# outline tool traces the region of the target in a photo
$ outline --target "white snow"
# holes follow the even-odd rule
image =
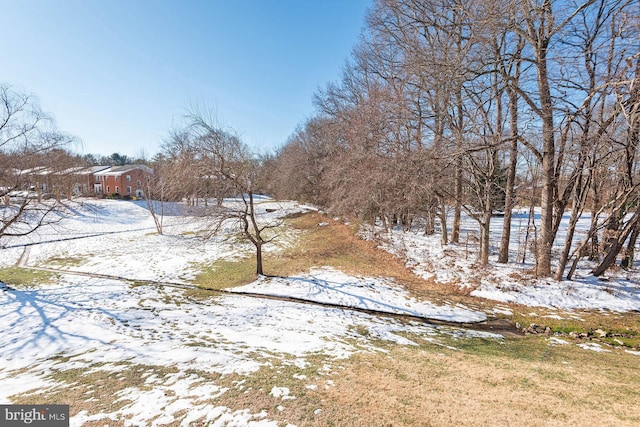
[[[295,399],[295,396],[291,396],[290,393],[290,389],[287,387],[280,387],[274,386],[270,392],[269,394],[274,397],[276,398],[280,398],[284,400],[291,399]]]
[[[128,425],[188,424],[203,420],[213,426],[232,425],[277,426],[266,411],[254,413],[209,403],[229,390],[206,380],[194,372],[248,375],[276,359],[302,369],[308,366],[307,356],[321,354],[338,361],[360,351],[380,350],[370,338],[411,346],[417,343],[398,332],[408,332],[420,339],[440,345],[437,335],[499,337],[499,335],[437,326],[415,321],[409,323],[342,308],[349,307],[458,322],[476,322],[486,319],[486,314],[460,305],[439,305],[412,297],[401,285],[385,277],[355,277],[329,267],[319,266],[308,273],[286,278],[264,277],[232,291],[245,294],[213,295],[206,303],[189,298],[182,290],[168,284],[188,284],[203,266],[220,259],[230,259],[253,254],[251,245],[228,237],[236,231],[228,224],[223,235],[203,238],[210,226],[204,218],[186,215],[165,217],[165,235],[158,235],[144,203],[109,200],[84,200],[81,204],[71,203],[59,222],[25,237],[2,240],[0,267],[49,268],[57,272],[52,282],[26,287],[0,286],[0,317],[4,327],[0,339],[0,403],[11,403],[11,395],[63,386],[50,375],[72,369],[117,374],[123,364],[171,367],[175,372],[163,376],[150,370],[144,377],[144,387],[125,387],[110,397],[122,406],[111,413],[81,411],[70,420],[73,426],[105,419],[119,420]],[[582,266],[574,281],[533,280],[526,273],[531,264],[496,264],[480,269],[475,262],[476,244],[467,242],[442,246],[438,236],[425,236],[420,231],[387,233],[385,248],[407,259],[407,265],[424,277],[432,277],[441,282],[473,287],[473,295],[512,303],[570,309],[640,310],[640,289],[638,273],[609,274],[606,281],[592,278]],[[274,221],[287,213],[312,209],[295,203],[281,203],[260,199],[261,221]],[[279,239],[264,248],[271,257],[297,237],[289,230],[281,230]],[[296,398],[276,379],[264,392],[281,401]],[[523,254],[521,232],[513,236],[512,259]],[[311,304],[250,296],[246,293],[293,298],[323,304]],[[305,382],[308,391],[319,388],[303,374],[292,377]],[[495,251],[500,222],[494,221],[491,250]],[[165,285],[132,284],[135,280],[152,280]],[[609,351],[594,343],[583,346],[592,351]],[[499,305],[492,312],[510,314],[511,308]],[[333,367],[326,363],[318,375],[331,374]],[[550,344],[565,345],[565,340],[550,338]],[[322,386],[333,387],[333,381],[327,378]],[[472,232],[467,221],[463,236]],[[242,380],[234,387],[245,388]]]
[[[277,296],[288,296],[306,300],[374,310],[390,313],[409,315],[456,322],[476,322],[486,320],[486,315],[460,306],[437,305],[427,302],[419,301],[409,296],[408,292],[389,279],[379,278],[353,277],[331,268],[326,267],[312,270],[310,274],[299,277],[276,278],[270,277],[263,278],[246,286],[234,288],[232,291],[260,293]]]
[[[62,386],[50,374],[73,369],[117,375],[123,362],[129,365],[167,366],[178,371],[164,377],[150,372],[144,379],[145,386],[120,389],[111,399],[122,407],[111,413],[81,411],[70,420],[73,426],[104,419],[124,420],[125,425],[161,425],[171,423],[186,425],[198,419],[213,425],[279,425],[265,412],[236,411],[201,400],[223,395],[228,390],[205,380],[192,372],[236,373],[246,375],[270,363],[273,357],[304,369],[307,356],[319,354],[338,359],[348,357],[355,352],[374,350],[374,345],[357,331],[367,330],[367,336],[407,345],[416,344],[397,332],[409,332],[428,338],[443,332],[455,337],[474,333],[417,322],[406,323],[334,307],[237,295],[213,295],[207,303],[191,300],[182,289],[167,285],[131,284],[137,280],[152,280],[162,283],[189,283],[201,267],[222,258],[230,259],[252,254],[252,246],[227,237],[236,230],[227,225],[227,234],[207,239],[201,237],[210,225],[202,218],[183,216],[165,217],[165,235],[158,235],[144,203],[108,200],[86,200],[79,204],[70,204],[61,221],[25,237],[4,240],[0,268],[16,265],[31,268],[46,268],[56,272],[53,281],[29,287],[0,287],[0,315],[5,329],[0,336],[0,403],[9,403],[13,394],[28,392],[35,393]],[[464,322],[484,320],[486,315],[461,306],[441,306],[413,298],[397,284],[385,278],[353,277],[331,268],[318,268],[309,274],[283,279],[263,278],[238,290],[302,298],[313,301]],[[278,203],[262,200],[262,221],[271,221],[290,212],[310,209],[293,203]],[[264,247],[272,257],[294,237],[286,229],[275,244]],[[271,394],[280,400],[294,399],[287,388],[274,384]],[[322,371],[332,372],[329,364]],[[485,337],[501,337],[486,333]]]
[[[478,251],[477,226],[473,219],[463,215],[460,243],[442,245],[440,232],[427,237],[423,230],[415,228],[409,232],[396,229],[385,232],[380,229],[375,230],[376,235],[384,238],[381,247],[405,259],[408,267],[422,277],[433,278],[441,283],[448,283],[463,287],[473,287],[471,295],[494,300],[524,305],[564,309],[582,309],[624,311],[640,311],[640,271],[637,260],[633,269],[626,271],[610,270],[601,278],[595,278],[588,272],[596,265],[583,260],[579,265],[573,280],[556,281],[547,278],[535,280],[531,273],[533,269],[533,255],[525,248],[527,217],[526,212],[516,211],[512,220],[513,225],[510,243],[510,264],[500,264],[496,263],[501,234],[503,217],[492,218],[490,240],[490,261],[488,267],[481,267],[477,262]],[[575,241],[581,240],[587,233],[592,218],[587,212],[578,222]],[[564,214],[554,248],[557,254],[564,242],[564,232],[570,216]],[[371,230],[362,236],[372,235]]]
[[[610,350],[604,349],[600,344],[592,342],[587,342],[583,343],[580,343],[576,345],[586,350],[594,351],[595,352],[610,352]]]

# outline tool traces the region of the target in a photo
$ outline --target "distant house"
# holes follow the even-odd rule
[[[38,198],[45,197],[55,197],[59,199],[62,197],[70,198],[74,196],[93,194],[94,188],[94,173],[110,168],[107,166],[73,166],[65,168],[54,168],[42,166],[37,167],[21,170],[15,170],[12,174],[12,179],[11,186],[16,191],[34,191]]]
[[[135,197],[143,197],[145,193],[145,189],[149,180],[154,173],[152,169],[143,165],[126,165],[122,166],[111,167],[94,173],[95,180],[94,185],[94,191],[96,195],[114,196],[112,195]]]
[[[17,178],[20,174],[21,170],[14,168],[9,168],[4,170],[0,170],[0,196],[5,194],[14,189]]]
[[[44,166],[38,166],[32,168],[21,170],[17,173],[16,182],[18,190],[32,190],[40,194],[47,192],[50,186],[49,177],[52,171]]]
[[[111,166],[91,166],[80,168],[72,172],[75,177],[75,185],[73,191],[74,194],[87,195],[95,193],[95,184],[98,182],[95,176],[96,173],[107,170]]]

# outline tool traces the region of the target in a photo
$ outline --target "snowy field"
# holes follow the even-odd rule
[[[377,236],[382,236],[382,248],[405,259],[408,267],[420,276],[434,279],[440,283],[448,283],[473,288],[471,295],[498,301],[563,310],[578,309],[624,311],[640,311],[640,264],[637,255],[633,270],[626,271],[619,269],[609,269],[602,278],[593,277],[589,272],[596,265],[583,259],[579,264],[573,279],[558,282],[548,278],[540,279],[532,278],[534,258],[530,251],[525,250],[528,212],[521,211],[513,216],[509,264],[497,264],[497,257],[502,228],[503,217],[492,217],[490,241],[490,265],[484,268],[477,264],[478,244],[478,227],[474,220],[463,215],[460,244],[442,245],[440,234],[425,236],[423,230],[418,229],[410,231],[395,230],[385,233],[381,230],[376,230]],[[590,214],[585,214],[578,223],[574,242],[579,242],[587,234],[591,220]],[[565,239],[564,231],[569,220],[568,212],[563,218],[554,247],[556,255],[560,251]],[[366,238],[371,231],[362,234]],[[636,253],[640,253],[640,247],[636,247]]]
[[[337,363],[359,351],[381,351],[374,342],[382,340],[408,346],[416,344],[397,332],[409,332],[430,342],[438,342],[438,337],[482,336],[500,340],[498,335],[415,322],[403,323],[395,319],[336,307],[351,307],[458,322],[484,321],[487,315],[463,306],[440,305],[415,299],[394,281],[379,277],[353,277],[327,266],[318,266],[307,274],[284,278],[265,277],[231,291],[244,293],[213,296],[206,304],[188,297],[184,290],[164,284],[190,284],[201,267],[220,259],[233,259],[252,254],[252,247],[225,234],[204,240],[201,235],[210,225],[200,217],[165,216],[165,235],[158,235],[144,203],[107,200],[87,200],[70,206],[59,222],[26,237],[2,241],[6,247],[0,250],[0,267],[48,268],[57,274],[54,283],[16,289],[0,283],[0,316],[5,330],[0,336],[0,403],[10,403],[13,395],[29,392],[36,402],[38,394],[74,385],[55,379],[58,373],[79,370],[88,374],[106,373],[117,378],[124,366],[169,367],[172,372],[161,376],[152,367],[142,374],[143,386],[120,389],[112,400],[125,402],[109,413],[84,409],[70,420],[74,426],[97,420],[126,420],[124,425],[187,425],[196,420],[213,425],[278,426],[267,411],[235,410],[211,403],[230,390],[206,378],[206,374],[249,375],[264,366],[283,364],[303,368],[310,365],[309,358],[320,354]],[[419,230],[408,232],[394,231],[384,235],[384,248],[406,259],[407,265],[420,275],[446,283],[473,287],[472,295],[500,301],[568,310],[575,309],[640,310],[639,273],[614,271],[602,281],[589,276],[587,264],[582,265],[574,281],[533,280],[526,272],[532,268],[530,253],[525,263],[495,264],[481,270],[475,263],[477,244],[465,243],[442,246],[438,235],[428,237]],[[272,222],[287,214],[311,209],[294,203],[277,203],[264,199],[260,205],[262,221]],[[282,230],[276,244],[266,246],[267,256],[274,256],[297,237],[289,230]],[[265,392],[284,401],[295,398],[276,378]],[[516,227],[512,244],[512,260],[523,256],[521,228]],[[308,304],[244,295],[248,293],[285,297],[326,304]],[[329,384],[298,376],[310,390]],[[501,219],[495,220],[492,240],[499,241]],[[468,218],[464,222],[463,239],[472,232],[472,224]],[[323,366],[323,374],[329,375],[338,368],[331,364]],[[581,224],[583,232],[590,219],[586,217]],[[156,281],[140,285],[141,280]]]
[[[200,267],[221,259],[231,259],[250,254],[252,247],[224,236],[207,239],[199,237],[209,225],[200,218],[179,216],[165,217],[165,235],[158,235],[143,203],[107,200],[88,200],[72,205],[59,222],[26,237],[2,241],[6,247],[0,250],[0,267],[46,268],[56,272],[54,283],[15,288],[0,283],[0,314],[5,330],[0,336],[0,403],[10,403],[13,395],[27,392],[38,402],[38,394],[76,385],[57,379],[61,373],[79,370],[90,376],[106,372],[116,378],[124,366],[169,366],[172,372],[160,377],[152,368],[142,374],[144,385],[118,390],[112,400],[125,402],[112,412],[83,410],[71,418],[71,426],[99,420],[125,420],[125,425],[164,425],[170,423],[187,425],[196,420],[213,425],[242,425],[277,426],[267,412],[236,411],[210,403],[229,390],[206,378],[206,373],[247,375],[275,362],[303,368],[309,364],[308,358],[319,354],[337,361],[361,351],[376,351],[376,339],[407,345],[415,344],[397,332],[410,332],[433,343],[443,334],[455,337],[469,335],[500,339],[498,335],[415,322],[403,323],[397,320],[334,307],[231,294],[214,296],[206,304],[188,297],[184,290],[161,283],[190,283]],[[412,298],[400,286],[385,278],[351,276],[327,267],[320,266],[308,274],[289,278],[264,278],[234,291],[296,297],[300,299],[459,322],[483,321],[487,315],[462,306],[442,306]],[[309,208],[292,203],[281,204],[265,201],[260,206],[263,222]],[[266,247],[272,257],[296,237],[285,230],[277,244]],[[275,379],[269,389],[272,396],[285,400],[295,398]],[[299,376],[312,389],[322,385]],[[159,284],[132,284],[140,280],[154,280]],[[327,364],[324,374],[329,374],[337,368]],[[121,279],[94,276],[107,275]]]

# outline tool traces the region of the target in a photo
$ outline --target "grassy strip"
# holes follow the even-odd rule
[[[359,239],[351,228],[317,213],[308,213],[285,220],[286,225],[296,230],[300,235],[293,246],[272,255],[267,252],[264,255],[264,269],[267,274],[286,276],[300,273],[319,266],[332,266],[349,274],[394,277],[406,280],[419,280],[407,270],[400,261],[391,255],[376,248],[375,244]],[[249,257],[236,261],[218,261],[203,270],[196,280],[197,284],[218,288],[237,286],[249,283],[255,279],[255,258]]]
[[[526,327],[532,324],[543,325],[549,327],[553,333],[565,335],[577,336],[583,339],[596,339],[608,344],[640,349],[640,317],[638,313],[630,312],[625,313],[613,312],[571,310],[571,313],[542,308],[528,308],[516,307],[512,319]],[[600,336],[604,332],[607,336]]]
[[[275,253],[264,252],[264,269],[266,274],[288,276],[306,272],[315,267],[331,266],[351,275],[360,276],[376,276],[392,278],[402,284],[417,297],[423,297],[435,302],[449,301],[453,300],[470,304],[478,304],[477,300],[469,297],[464,292],[453,286],[443,286],[431,281],[419,278],[405,267],[404,261],[378,248],[376,243],[363,240],[356,236],[354,226],[347,225],[315,212],[300,214],[287,219],[284,226],[293,229],[298,236],[293,245]],[[219,261],[203,268],[196,280],[198,285],[219,289],[247,284],[255,280],[255,260],[253,256],[236,261]]]
[[[418,346],[391,346],[388,353],[361,353],[345,362],[345,368],[334,380],[337,387],[328,389],[323,401],[331,403],[331,409],[326,411],[327,418],[313,425],[513,425],[532,426],[555,425],[638,425],[640,416],[633,408],[640,395],[640,373],[637,369],[638,357],[620,352],[598,353],[581,349],[573,345],[556,345],[538,335],[501,341],[474,338],[452,339],[439,338],[440,344],[427,343],[414,336]],[[460,350],[453,350],[441,345],[446,343]]]
[[[56,275],[50,272],[28,269],[17,267],[7,267],[5,268],[0,268],[0,281],[12,287],[23,287],[46,283],[50,283]]]
[[[248,258],[243,258],[235,261],[223,260],[217,260],[212,264],[204,267],[196,277],[195,283],[200,286],[216,289],[220,289],[241,286],[251,282],[256,279],[255,270],[255,260]]]
[[[303,365],[285,355],[268,355],[264,352],[256,358],[266,363],[259,370],[248,375],[222,375],[193,370],[185,371],[179,378],[197,377],[193,384],[214,384],[225,392],[215,396],[198,396],[198,403],[257,413],[265,410],[268,419],[281,423],[310,426],[463,425],[519,425],[523,426],[568,425],[638,425],[640,416],[634,409],[640,395],[640,372],[637,368],[638,357],[618,351],[600,353],[584,350],[574,345],[556,344],[546,338],[537,336],[515,339],[460,338],[444,333],[427,337],[405,333],[416,345],[403,346],[375,339],[375,346],[381,351],[364,351],[346,359],[337,360],[321,354],[306,357]],[[48,389],[16,396],[11,401],[25,404],[46,401],[71,403],[73,415],[84,409],[91,413],[116,413],[131,402],[117,399],[123,390],[138,389],[144,392],[160,387],[169,394],[177,372],[175,367],[136,365],[123,362],[114,366],[91,365],[91,369],[52,370],[50,378],[60,385]],[[274,387],[287,387],[290,399],[270,394]],[[106,420],[90,425],[122,425],[124,420]],[[354,338],[346,340],[357,347],[359,342]],[[153,376],[158,379],[153,382],[146,381]]]
[[[348,274],[374,276],[391,277],[403,282],[416,282],[421,281],[415,275],[406,269],[403,262],[394,256],[377,248],[375,243],[363,240],[357,237],[353,226],[341,223],[318,213],[312,212],[288,220],[288,225],[302,233],[295,246],[273,260],[269,259],[268,264],[275,274],[286,276],[308,270],[313,267],[324,266],[331,266],[341,270]]]

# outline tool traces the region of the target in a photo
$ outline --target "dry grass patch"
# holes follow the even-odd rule
[[[335,379],[336,387],[325,391],[326,400],[337,413],[315,425],[385,426],[392,425],[439,426],[459,425],[488,426],[539,426],[556,425],[567,426],[638,425],[640,417],[634,408],[640,396],[640,373],[637,369],[638,356],[619,353],[595,353],[570,345],[554,346],[540,337],[530,337],[525,339],[507,339],[502,345],[493,340],[469,339],[451,341],[461,352],[426,344],[416,347],[393,347],[388,354],[358,354],[345,363],[346,369]]]
[[[210,383],[227,390],[218,396],[199,396],[198,402],[257,414],[266,410],[268,420],[304,426],[447,426],[453,425],[485,426],[599,426],[603,425],[630,426],[640,424],[640,415],[634,410],[640,395],[640,373],[637,369],[638,357],[620,352],[596,353],[571,345],[555,345],[547,339],[532,336],[519,339],[456,338],[443,332],[429,342],[420,335],[405,333],[406,337],[420,345],[403,346],[384,341],[375,341],[380,350],[357,353],[350,358],[337,360],[321,354],[305,357],[305,364],[280,354],[260,357],[266,364],[257,371],[247,375],[233,374],[224,376],[193,370],[182,372],[181,377],[200,377],[193,384]],[[121,363],[116,370],[96,365],[82,369],[54,370],[50,377],[59,385],[46,390],[13,396],[12,403],[62,402],[71,404],[72,416],[85,409],[90,414],[113,414],[124,408],[130,401],[116,401],[119,392],[128,388],[144,390],[159,386],[178,371],[174,368]],[[115,422],[106,418],[86,426],[125,425],[122,417]],[[270,394],[274,387],[287,387],[289,398]],[[160,381],[146,382],[151,375],[156,376]]]
[[[312,212],[286,219],[286,223],[300,233],[294,245],[276,254],[264,254],[264,268],[266,273],[281,276],[293,275],[320,266],[332,266],[349,274],[363,274],[374,276],[392,277],[402,281],[422,281],[405,268],[401,260],[386,252],[377,248],[375,243],[362,240],[356,236],[352,228],[318,213]],[[199,276],[197,283],[204,285],[224,285],[235,286],[248,283],[255,279],[255,257],[248,257],[237,261],[221,261],[214,264]],[[329,224],[320,226],[321,223]]]
[[[313,212],[288,220],[291,226],[303,232],[296,246],[283,257],[287,261],[280,266],[282,270],[277,273],[281,275],[288,275],[307,270],[312,267],[329,265],[341,270],[348,274],[359,275],[364,273],[371,276],[393,277],[399,280],[417,280],[416,276],[406,269],[402,261],[385,251],[380,250],[374,242],[366,241],[359,238],[352,226],[341,223],[318,213]]]
[[[266,273],[279,276],[290,276],[305,272],[315,267],[330,266],[352,275],[390,278],[401,284],[415,297],[438,303],[459,302],[472,308],[488,305],[485,301],[469,296],[470,290],[453,285],[444,285],[417,276],[407,268],[403,260],[379,248],[376,242],[362,240],[357,236],[355,226],[342,223],[317,212],[310,212],[286,218],[285,225],[294,229],[298,237],[293,245],[274,254],[264,253],[264,269]],[[203,269],[195,282],[201,286],[219,289],[248,284],[256,279],[254,257],[248,257],[237,261],[219,261]]]
[[[46,260],[47,267],[59,268],[66,267],[75,267],[81,265],[87,261],[87,257],[66,255],[62,255],[60,256],[51,257]]]
[[[468,291],[452,285],[444,285],[417,276],[405,266],[405,261],[379,248],[376,242],[366,241],[357,236],[357,228],[353,225],[343,223],[316,212],[310,212],[287,220],[289,225],[301,233],[294,246],[275,257],[267,257],[265,261],[265,271],[283,276],[298,274],[314,267],[330,266],[351,275],[360,276],[388,277],[403,285],[413,296],[439,303],[454,301],[472,305],[482,305],[483,302],[469,296]]]
[[[179,371],[172,367],[142,365],[123,362],[107,367],[103,364],[94,364],[88,367],[67,369],[55,369],[47,376],[57,384],[48,388],[30,391],[11,397],[11,403],[16,404],[40,404],[44,402],[54,402],[70,405],[70,415],[74,416],[84,410],[90,414],[107,413],[113,413],[121,409],[132,401],[125,399],[118,399],[118,393],[123,390],[132,387],[142,390],[149,390],[154,387],[145,382],[150,375],[156,375],[162,377]],[[108,425],[123,425],[123,419],[116,423],[108,419]],[[58,356],[57,360],[63,363],[70,359]],[[105,420],[94,425],[105,426]]]
[[[332,359],[320,354],[305,357],[306,364],[303,368],[285,360],[271,359],[271,363],[246,376],[235,374],[225,376],[217,383],[229,389],[217,399],[216,403],[237,410],[247,409],[252,413],[266,411],[270,420],[278,421],[284,425],[290,423],[301,426],[314,425],[317,416],[316,411],[326,405],[320,392],[335,375],[329,367],[336,362]],[[288,389],[288,394],[284,396],[270,394],[275,387]]]

